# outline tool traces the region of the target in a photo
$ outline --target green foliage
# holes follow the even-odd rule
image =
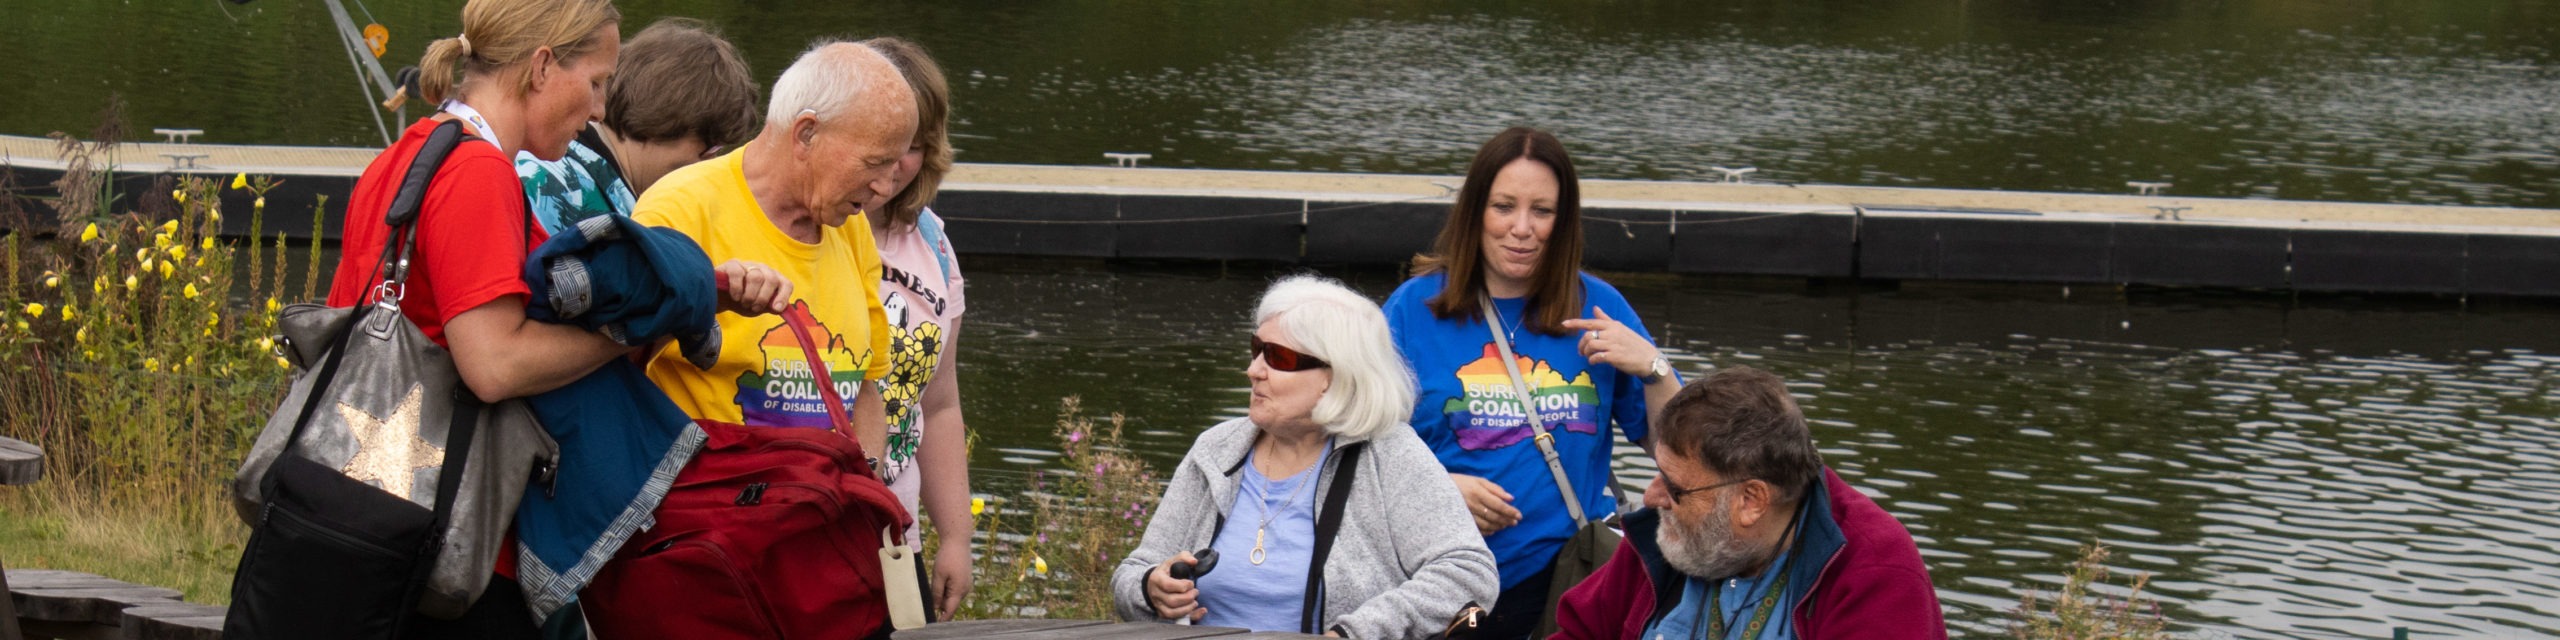
[[[2157,603],[2142,594],[2150,578],[2147,574],[2135,577],[2127,587],[2125,595],[2118,597],[2092,592],[2091,585],[2107,585],[2110,572],[2104,563],[2110,554],[2106,548],[2094,542],[2085,546],[2067,574],[2064,586],[2048,600],[2031,590],[2011,613],[2010,634],[2021,640],[2151,640],[2172,638]]]
[[[1115,414],[1101,424],[1082,416],[1078,398],[1064,399],[1055,434],[1065,472],[1036,474],[1030,491],[1023,496],[1027,510],[1011,510],[1012,502],[992,503],[977,520],[982,536],[973,592],[956,619],[1044,617],[1105,620],[1113,617],[1110,581],[1113,570],[1139,542],[1164,487],[1148,467],[1125,447],[1122,416]]]

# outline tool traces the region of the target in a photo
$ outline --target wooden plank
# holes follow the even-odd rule
[[[23,638],[19,628],[18,617],[14,605],[14,597],[8,596],[9,590],[8,573],[4,566],[0,566],[0,640],[19,640]]]
[[[10,596],[20,618],[27,621],[85,622],[112,625],[120,622],[123,610],[137,604],[177,602],[182,594],[170,589],[127,584],[119,587],[73,588],[69,589],[13,588]]]
[[[950,640],[975,639],[999,635],[1041,633],[1044,638],[1046,632],[1082,627],[1107,625],[1112,623],[1096,620],[1001,619],[948,622],[928,625],[922,628],[893,632],[893,640]]]
[[[1047,640],[1184,640],[1243,634],[1248,630],[1228,627],[1188,626],[1148,622],[1135,622],[1081,627],[1044,632],[1037,637]]]
[[[119,630],[115,627],[88,622],[69,622],[25,620],[22,628],[26,639],[92,640],[118,640]]]
[[[121,640],[219,640],[226,614],[226,608],[209,605],[186,603],[139,605],[125,609],[123,621],[119,626]]]
[[[6,437],[0,437],[0,485],[21,485],[32,484],[41,479],[43,472],[43,452],[40,448],[32,444]]]

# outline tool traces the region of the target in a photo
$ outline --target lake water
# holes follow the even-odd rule
[[[1154,152],[1153,166],[1452,174],[1492,130],[1522,122],[1562,131],[1592,178],[1706,179],[1709,166],[1757,165],[1769,180],[2114,193],[2128,180],[2171,181],[2175,195],[2560,207],[2560,0],[2035,2],[2031,0],[1646,2],[1001,2],[761,3],[624,0],[633,27],[663,14],[718,21],[769,79],[813,36],[897,33],[924,41],[946,62],[955,91],[964,161],[1091,165],[1106,151]],[[2560,396],[2560,311],[2421,301],[2010,287],[1809,288],[1800,282],[1613,275],[1685,371],[1748,363],[1792,380],[1830,463],[1913,528],[1959,635],[1987,637],[2025,589],[2051,589],[2079,543],[2105,541],[2119,570],[2153,574],[2152,591],[2181,627],[2242,637],[2385,638],[2396,625],[2441,637],[2560,636]],[[973,256],[963,379],[982,491],[1007,496],[1053,457],[1047,440],[1061,396],[1131,418],[1141,455],[1168,469],[1200,429],[1242,412],[1248,307],[1272,274],[1256,266],[1006,261]],[[202,127],[213,142],[380,145],[319,2],[0,1],[0,133],[89,132],[111,92],[127,101],[130,128]],[[426,39],[455,32],[455,3],[382,3],[350,8],[393,29],[390,61],[414,60]],[[1385,270],[1334,273],[1381,298],[1398,279]],[[1619,466],[1631,486],[1653,473],[1630,448]]]
[[[1712,180],[1711,166],[1759,166],[1757,177],[1788,182],[2122,193],[2128,180],[2174,182],[2170,195],[2560,207],[2560,0],[2422,0],[2413,2],[1924,0],[1677,2],[1439,1],[1263,3],[1239,0],[996,2],[747,3],[717,0],[624,0],[628,32],[664,14],[717,21],[769,79],[815,36],[901,34],[929,45],[952,76],[963,161],[1096,165],[1105,151],[1153,152],[1151,166],[1456,174],[1481,140],[1510,123],[1552,127],[1571,143],[1587,177]],[[209,142],[382,145],[321,2],[310,0],[147,2],[1,0],[0,133],[89,132],[110,92],[127,100],[134,133],[157,127],[202,127]],[[413,65],[426,41],[458,32],[458,2],[348,2],[357,22],[380,21],[392,31],[386,66]]]
[[[2078,546],[2095,539],[2111,546],[2118,575],[2152,574],[2150,590],[2180,627],[2241,637],[2386,638],[2397,625],[2431,637],[2546,637],[2560,632],[2560,517],[2550,508],[2560,486],[2560,338],[2551,309],[2480,309],[2335,299],[2298,302],[2189,293],[2138,294],[2017,287],[1808,292],[1801,284],[1612,275],[1685,373],[1720,364],[1762,367],[1790,380],[1829,463],[1912,528],[1959,635],[1990,638],[2026,589],[2054,590]],[[982,493],[1014,492],[1034,469],[1056,472],[1050,436],[1061,396],[1080,395],[1088,414],[1125,413],[1139,454],[1170,470],[1200,430],[1243,412],[1250,306],[1275,272],[1196,265],[1113,265],[973,259],[961,373],[968,417],[983,439],[973,461]],[[1391,271],[1332,272],[1379,299],[1398,282]],[[1635,490],[1655,473],[1637,449],[1621,446],[1621,478]]]

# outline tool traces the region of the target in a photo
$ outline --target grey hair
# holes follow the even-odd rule
[[[1282,278],[1263,294],[1255,314],[1256,327],[1277,321],[1279,331],[1303,351],[1331,365],[1331,384],[1315,405],[1311,417],[1333,435],[1354,440],[1368,439],[1387,429],[1405,426],[1414,409],[1416,380],[1391,338],[1384,315],[1377,304],[1333,280],[1310,274]]]
[[[871,84],[868,77],[873,69],[857,64],[851,56],[869,56],[882,61],[880,68],[895,70],[894,64],[875,50],[849,41],[828,38],[818,40],[796,58],[774,83],[765,119],[766,127],[785,126],[803,111],[813,112],[820,122],[831,121],[864,97],[863,90]]]

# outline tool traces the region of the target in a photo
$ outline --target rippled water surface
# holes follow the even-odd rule
[[[2560,0],[2429,0],[2390,2],[2168,0],[2132,2],[2022,0],[1354,2],[1165,1],[752,3],[718,0],[623,0],[629,30],[665,14],[717,21],[769,79],[815,36],[901,33],[930,45],[952,77],[964,161],[1095,165],[1106,151],[1151,152],[1157,166],[1453,174],[1491,131],[1524,122],[1557,129],[1573,144],[1588,178],[1710,179],[1710,166],[1759,166],[1761,178],[1794,182],[2122,193],[2128,180],[2171,182],[2174,195],[2560,207]],[[0,133],[88,132],[109,93],[124,95],[136,130],[200,126],[212,142],[381,144],[318,0],[143,2],[0,0],[0,106]],[[394,33],[386,65],[412,64],[427,41],[457,31],[456,2],[347,1],[359,22],[380,20]]]
[[[1799,285],[1619,275],[1613,278],[1687,372],[1734,364],[1766,368],[1790,380],[1829,463],[1909,525],[1921,545],[1957,634],[1990,638],[2026,589],[2053,590],[2080,544],[2097,539],[2114,549],[2113,570],[2151,576],[2149,591],[2182,628],[2238,637],[2383,638],[2402,625],[2425,637],[2546,637],[2560,633],[2560,434],[2560,310],[2463,308],[2447,304],[2083,292],[2044,287],[1809,292]],[[1088,411],[1127,414],[1141,454],[1169,469],[1201,429],[1242,412],[1248,313],[1270,272],[1189,266],[1113,266],[973,261],[962,375],[970,424],[984,436],[975,460],[983,491],[1005,494],[1052,458],[1047,441],[1060,396],[1080,395]],[[1637,488],[1655,473],[1639,451],[1621,446],[1621,479]],[[1396,284],[1391,272],[1334,272],[1380,299]]]

